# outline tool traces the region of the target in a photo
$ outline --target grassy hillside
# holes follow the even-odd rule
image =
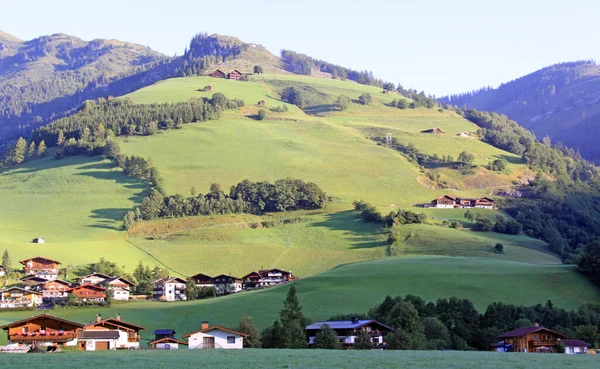
[[[454,296],[470,299],[481,312],[492,302],[501,301],[509,304],[532,305],[550,300],[558,307],[573,309],[585,302],[600,303],[599,290],[582,276],[573,272],[573,266],[551,265],[531,265],[516,262],[479,258],[430,256],[389,258],[345,265],[324,273],[295,282],[300,302],[307,317],[314,320],[326,319],[335,314],[364,312],[382,301],[386,295],[401,295],[412,294],[430,301]],[[181,333],[193,330],[205,319],[215,324],[235,327],[244,314],[249,315],[260,329],[270,324],[277,318],[289,286],[281,286],[261,291],[248,292],[200,301],[170,303],[160,302],[140,302],[116,303],[110,308],[57,309],[51,313],[64,318],[84,322],[93,320],[97,312],[106,316],[121,313],[124,319],[148,327],[147,331],[143,333],[143,338],[150,339],[153,329],[169,327]],[[16,320],[32,314],[29,312],[5,312],[0,318],[5,321]]]
[[[490,369],[502,367],[538,369],[576,367],[581,369],[596,368],[598,360],[594,355],[532,355],[524,353],[503,354],[488,352],[445,352],[401,351],[337,351],[315,350],[266,350],[247,349],[243,350],[187,350],[171,351],[167,350],[151,351],[89,352],[76,352],[44,356],[44,368],[78,368],[84,366],[91,366],[95,368],[109,368],[120,367],[139,368],[157,368],[159,363],[169,362],[173,367],[191,367],[202,361],[203,366],[251,369],[276,367],[312,369],[319,368],[406,367],[428,369],[465,369],[465,364],[482,369]],[[5,362],[11,367],[37,365],[39,358],[35,355],[6,355]]]
[[[134,247],[126,241],[121,230],[123,212],[140,202],[144,194],[145,184],[126,176],[107,161],[80,156],[67,158],[59,161],[51,157],[32,161],[0,172],[0,248],[9,250],[16,268],[18,260],[38,255],[59,259],[64,265],[95,262],[101,257],[119,256],[114,259],[120,264],[132,269],[139,260],[150,261],[148,256]],[[29,242],[36,237],[46,237],[47,244],[33,244]]]

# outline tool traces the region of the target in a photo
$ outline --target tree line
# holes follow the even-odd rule
[[[327,199],[326,193],[315,184],[310,182],[305,182],[299,179],[285,178],[271,183],[267,181],[255,182],[245,180],[231,187],[229,193],[225,193],[220,184],[212,184],[208,193],[204,194],[199,193],[192,187],[190,196],[186,198],[180,194],[165,196],[154,188],[148,197],[144,198],[140,207],[128,212],[124,218],[124,225],[126,229],[131,228],[137,221],[161,218],[169,218],[202,215],[241,213],[255,213],[317,209],[324,207]]]

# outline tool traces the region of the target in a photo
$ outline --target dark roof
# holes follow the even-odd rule
[[[589,347],[592,346],[588,343],[584,341],[578,340],[574,340],[568,339],[570,340],[564,340],[560,341],[566,346],[573,347]]]
[[[182,335],[182,338],[185,338],[197,333],[205,333],[214,330],[219,330],[238,335],[244,337],[248,336],[248,334],[243,333],[219,326],[212,326],[207,328],[192,332]]]
[[[170,334],[174,334],[176,333],[175,330],[171,329],[158,329],[154,331],[153,334],[158,335]]]
[[[191,280],[197,277],[203,277],[207,278],[212,279],[212,277],[202,273],[198,273],[194,275],[189,277],[188,280]]]
[[[9,288],[1,289],[0,291],[5,291],[18,290],[29,293],[34,294],[40,295],[41,293],[39,292],[26,289],[19,287],[7,287]]]
[[[159,343],[164,343],[162,342],[169,343],[176,343],[184,345],[188,345],[188,343],[184,341],[178,340],[174,338],[169,337],[165,337],[157,340],[151,341],[147,344],[151,345]]]
[[[183,279],[179,277],[166,277],[157,280],[152,283],[156,284],[173,283],[179,283],[186,284],[186,280]]]
[[[96,276],[101,277],[107,279],[111,278],[111,276],[104,274],[96,272],[89,274],[79,278],[80,280],[89,277]]]
[[[83,330],[85,331],[78,331],[77,334],[77,338],[80,339],[118,339],[119,337],[119,332],[115,330],[102,331],[100,330],[91,330],[87,331]]]
[[[106,285],[113,281],[118,280],[119,280],[131,286],[135,286],[135,284],[128,280],[122,277],[108,277],[110,278],[103,280],[105,281],[100,282],[101,285]]]
[[[38,318],[47,318],[51,319],[76,326],[77,327],[83,328],[85,326],[82,324],[78,323],[60,318],[45,313],[39,315],[33,316],[28,318],[13,322],[3,326],[0,326],[1,329],[5,329],[5,330],[11,327],[34,320]]]
[[[564,335],[560,333],[551,330],[547,328],[541,327],[537,327],[533,326],[535,327],[525,327],[519,328],[509,332],[503,334],[499,336],[499,338],[520,337],[542,330],[551,332],[559,336],[564,337]]]
[[[218,278],[224,278],[222,277],[235,279],[237,280],[240,280],[241,278],[236,277],[224,274],[221,274],[213,278],[215,280]]]
[[[60,262],[55,260],[50,259],[43,257],[38,256],[26,259],[25,259],[19,262],[20,263],[24,265],[28,262],[26,261],[40,259],[52,262],[52,263],[61,264]]]
[[[309,325],[304,329],[309,330],[319,330],[322,326],[327,324],[332,330],[339,329],[356,329],[371,324],[376,324],[391,331],[394,331],[394,329],[384,324],[372,319],[368,320],[358,320],[354,321],[350,320],[326,321],[319,322]]]

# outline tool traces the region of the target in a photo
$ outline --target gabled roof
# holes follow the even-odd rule
[[[191,280],[195,279],[199,277],[203,277],[205,278],[212,279],[213,277],[207,275],[202,273],[198,273],[194,275],[187,278],[187,280]]]
[[[55,282],[62,284],[66,286],[71,286],[71,283],[60,279],[56,279],[52,280],[44,280],[44,282],[41,282],[35,285],[35,286],[44,285],[48,283]]]
[[[164,277],[166,278],[161,278],[153,282],[155,284],[174,283],[179,283],[186,284],[186,280],[183,279],[179,277]]]
[[[230,278],[238,280],[241,280],[241,278],[236,277],[224,274],[220,274],[220,275],[214,277],[213,279],[216,280],[218,278]]]
[[[380,326],[391,331],[394,331],[394,328],[388,326],[373,319],[367,320],[347,320],[327,321],[323,321],[319,322],[309,325],[304,329],[309,330],[319,330],[323,325],[327,324],[332,329],[356,329],[371,324],[375,324]]]
[[[235,72],[239,74],[243,75],[243,73],[236,69],[235,69],[229,73],[234,73]]]
[[[435,199],[436,200],[437,200],[445,198],[449,199],[453,201],[456,199],[448,195],[444,195],[442,196]]]
[[[96,272],[80,277],[79,280],[91,277],[98,277],[106,279],[112,278],[111,276],[104,274]]]
[[[291,274],[291,271],[287,271],[280,269],[276,268],[273,268],[269,269],[259,270],[259,273],[271,272],[275,271],[276,272],[286,273]]]
[[[149,345],[151,345],[159,343],[175,343],[184,345],[188,345],[188,343],[184,341],[178,340],[174,338],[169,337],[165,337],[157,340],[151,341],[150,340]]]
[[[99,330],[93,330],[87,331],[83,330],[85,331],[78,331],[77,334],[77,338],[80,339],[118,339],[119,337],[119,332],[114,330],[109,330],[105,331]]]
[[[228,329],[220,326],[212,326],[205,329],[200,330],[192,332],[182,335],[182,338],[186,338],[189,337],[194,334],[200,333],[204,333],[209,332],[215,330],[219,330],[244,337],[248,336],[247,334]]]
[[[111,326],[122,327],[128,330],[143,330],[147,329],[145,327],[130,323],[114,318],[108,318],[102,320],[98,322],[93,322],[89,324],[86,325],[86,327],[101,326],[109,325]]]
[[[242,279],[247,279],[251,276],[255,276],[260,277],[260,273],[255,271],[251,272],[241,278]]]
[[[172,334],[176,334],[175,330],[171,329],[157,329],[151,334],[157,335]]]
[[[28,275],[26,276],[21,278],[22,281],[32,281],[45,282],[49,280],[43,278],[37,277],[34,275]]]
[[[37,256],[31,258],[25,259],[19,262],[20,263],[24,265],[29,261],[32,260],[43,260],[48,261],[52,263],[61,264],[60,262],[55,260],[50,259],[43,257]]]
[[[564,340],[560,341],[566,346],[571,347],[589,347],[592,346],[588,343],[584,341],[578,340],[574,340],[568,339],[570,340]]]
[[[527,335],[533,333],[540,331],[548,331],[553,333],[561,337],[565,337],[564,335],[555,331],[553,331],[547,328],[541,327],[537,327],[533,326],[535,327],[524,327],[516,329],[498,336],[499,338],[522,337]]]
[[[0,292],[4,292],[14,290],[19,290],[23,292],[40,295],[41,293],[19,287],[10,287],[0,290]]]
[[[103,292],[107,289],[104,288],[96,285],[89,284],[86,284],[82,285],[76,286],[70,289],[72,291],[82,289],[84,288],[91,289]]]
[[[122,281],[123,283],[128,285],[131,286],[135,286],[135,284],[126,279],[122,277],[110,277],[99,283],[101,285],[106,285],[110,283],[111,282],[118,280]]]
[[[84,327],[84,325],[79,323],[67,320],[50,315],[46,313],[44,313],[39,315],[33,316],[28,318],[13,322],[3,326],[0,326],[0,329],[2,329],[6,330],[11,327],[20,325],[39,318],[47,318],[58,321],[64,323],[73,325],[77,327],[82,328]]]

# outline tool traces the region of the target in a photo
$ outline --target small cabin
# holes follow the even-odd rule
[[[227,78],[227,75],[222,71],[218,69],[209,74],[210,77],[217,78],[223,78],[223,79]]]
[[[390,90],[389,92],[389,89],[383,89],[382,93],[385,94],[389,94]]]
[[[243,73],[237,70],[232,70],[227,76],[228,79],[236,80],[240,80],[242,78],[243,74]]]
[[[264,100],[262,100],[258,102],[258,106],[261,107],[265,107],[266,103]]]
[[[32,240],[32,243],[46,243],[46,242],[45,238],[41,237],[37,237]]]
[[[205,92],[211,92],[212,90],[212,86],[210,85],[208,85],[204,87],[203,90]]]
[[[440,134],[445,133],[440,128],[436,127],[434,128],[433,128],[421,131],[421,133],[425,133]]]

